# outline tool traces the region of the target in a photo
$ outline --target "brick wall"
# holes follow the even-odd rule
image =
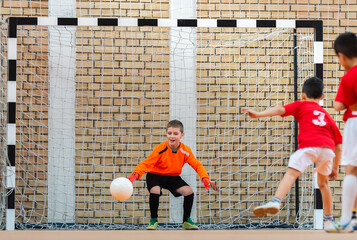
[[[114,28],[82,28],[77,28],[77,87],[76,138],[76,169],[81,173],[76,176],[76,202],[78,223],[146,223],[149,216],[145,185],[143,181],[136,182],[133,198],[125,204],[114,203],[107,189],[113,177],[129,175],[137,163],[145,158],[156,144],[164,140],[164,127],[169,118],[169,52],[168,29],[164,28]],[[242,216],[252,215],[247,209],[253,207],[260,201],[264,201],[271,196],[284,171],[291,148],[291,123],[277,118],[272,121],[249,122],[238,110],[246,104],[251,107],[258,105],[263,108],[288,102],[293,99],[291,83],[292,70],[291,55],[280,59],[279,49],[291,48],[292,40],[283,43],[285,34],[269,43],[273,49],[277,49],[277,55],[266,57],[265,62],[277,61],[274,65],[256,64],[257,57],[268,55],[257,45],[247,48],[238,48],[234,39],[236,35],[245,34],[250,29],[231,30],[198,28],[197,81],[198,97],[198,158],[203,162],[213,179],[218,179],[223,190],[220,195],[207,193],[199,183],[198,197],[200,204],[199,221],[220,221],[229,215]],[[19,209],[18,216],[36,221],[45,221],[42,217],[46,208],[46,151],[38,146],[47,145],[46,110],[48,90],[47,81],[47,40],[46,29],[32,33],[25,28],[19,32],[24,37],[19,45],[20,59],[27,59],[18,63],[21,80],[18,92],[25,104],[17,106],[25,112],[18,114],[18,126],[25,144],[19,146],[17,159],[27,160],[27,164],[17,166],[19,186],[27,186],[18,190],[18,197],[24,201],[22,209],[32,214],[25,216]],[[324,76],[326,95],[324,105],[335,119],[342,130],[344,125],[339,114],[333,110],[332,105],[338,82],[343,73],[331,48],[333,41],[338,34],[347,30],[356,32],[356,1],[347,1],[343,4],[335,5],[334,1],[268,1],[257,3],[253,1],[197,1],[197,18],[212,18],[235,19],[248,18],[271,19],[324,19]],[[77,1],[77,17],[88,17],[169,18],[169,1]],[[1,1],[2,18],[9,16],[48,16],[48,1]],[[331,183],[334,194],[334,215],[340,216],[341,181],[344,173],[342,169],[339,180]],[[169,207],[167,191],[160,204],[160,216],[167,216]],[[265,81],[272,69],[282,66],[291,66],[275,73],[279,83]],[[300,82],[311,73],[311,68],[300,72]],[[268,179],[248,188],[247,182],[254,182],[261,178]],[[293,192],[285,201],[285,205],[294,204]],[[306,188],[311,188],[311,175],[306,175]],[[268,136],[276,136],[274,143],[266,144]],[[254,80],[248,77],[264,68]],[[234,207],[229,203],[238,199],[242,202]],[[284,222],[286,214],[285,206],[280,217]],[[223,43],[233,45],[226,47],[212,47]],[[275,128],[278,124],[285,125],[287,129]],[[267,100],[268,96],[275,91],[271,100]],[[37,76],[44,74],[41,78],[34,77],[34,70]],[[215,217],[207,218],[213,211]],[[42,114],[36,113],[39,109],[44,110]],[[302,199],[304,203],[312,199]],[[212,207],[208,211],[204,205]],[[264,171],[269,177],[263,177]]]

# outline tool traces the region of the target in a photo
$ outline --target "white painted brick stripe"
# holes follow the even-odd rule
[[[17,58],[17,38],[8,38],[8,43],[7,41],[8,47],[8,60],[16,60]]]
[[[158,19],[158,26],[163,27],[177,27],[177,20],[175,19]]]
[[[9,124],[11,123],[7,124],[7,145],[16,145],[16,124]]]
[[[242,20],[237,20],[237,27],[253,28],[255,28],[257,25],[257,20],[253,19],[240,19]]]
[[[313,177],[314,189],[318,189],[319,188],[318,183],[318,177],[317,179],[318,176],[316,171],[314,174],[313,172]],[[315,168],[314,169],[315,171]]]
[[[323,229],[323,209],[314,209],[314,229],[320,230]]]
[[[15,180],[16,182],[15,178],[16,174],[15,173],[15,166],[7,166],[6,173],[6,188],[15,188]]]
[[[295,28],[296,26],[296,21],[294,20],[276,20],[276,27],[279,28]]]
[[[197,22],[197,27],[217,27],[217,20],[213,19],[198,19]]]
[[[38,25],[41,26],[57,26],[58,24],[58,18],[56,17],[39,17],[38,20]]]
[[[138,26],[138,19],[124,18],[120,18],[122,19],[118,19],[118,26]]]
[[[324,102],[324,99],[322,99],[319,101],[319,105],[322,106],[323,106]]]
[[[314,63],[323,63],[323,42],[314,42]]]
[[[6,209],[6,230],[15,230],[15,209]]]
[[[96,18],[78,18],[78,26],[98,26],[98,19]]]
[[[7,84],[7,102],[16,102],[16,81],[8,81]]]

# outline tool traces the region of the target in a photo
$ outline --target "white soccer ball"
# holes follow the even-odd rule
[[[123,201],[131,197],[131,196],[133,192],[133,185],[130,180],[124,177],[120,177],[113,180],[110,185],[110,192],[111,194],[116,200]]]

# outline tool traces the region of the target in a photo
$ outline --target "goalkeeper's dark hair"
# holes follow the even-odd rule
[[[349,58],[353,58],[357,57],[357,37],[354,33],[350,32],[346,32],[339,35],[334,42],[334,47],[333,45],[336,54],[341,53],[345,55],[345,56]]]
[[[178,120],[171,120],[167,125],[167,126],[166,130],[171,127],[176,128],[178,128],[181,132],[182,134],[184,131],[184,127],[182,122]]]
[[[302,88],[302,92],[305,93],[308,98],[314,99],[318,99],[322,97],[323,93],[324,86],[323,82],[320,78],[316,77],[311,77],[305,81]]]

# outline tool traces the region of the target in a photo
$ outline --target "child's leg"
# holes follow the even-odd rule
[[[189,186],[184,186],[178,189],[177,188],[177,192],[184,196],[184,203],[183,205],[184,209],[183,222],[186,222],[190,216],[193,204],[194,196],[194,194],[192,188]]]
[[[150,189],[149,203],[151,216],[152,220],[153,218],[157,218],[158,216],[159,199],[160,195],[161,189],[159,186],[155,186]]]
[[[187,221],[190,217],[193,204],[194,197],[194,193],[191,194],[187,196],[184,196],[184,209],[183,222]]]
[[[280,199],[281,200],[284,198],[289,191],[292,186],[301,173],[301,172],[295,169],[288,167],[288,168],[283,178],[279,184],[277,191],[276,189],[275,197]]]
[[[275,194],[275,196],[271,201],[266,204],[257,207],[253,210],[253,214],[258,217],[263,217],[267,215],[267,214],[274,215],[278,213],[280,208],[281,201],[286,195],[289,191],[292,185],[300,174],[301,174],[301,172],[297,170],[290,167],[289,166],[283,178],[279,184],[278,188]]]
[[[318,173],[318,185],[321,192],[322,199],[323,203],[324,212],[325,216],[329,216],[332,215],[332,196],[328,180],[328,176]],[[328,219],[331,220],[333,219]]]
[[[340,221],[342,225],[346,224],[351,220],[353,207],[356,200],[357,192],[357,167],[352,166],[348,166],[347,168],[346,175],[343,182],[342,203],[342,212],[341,216]]]

